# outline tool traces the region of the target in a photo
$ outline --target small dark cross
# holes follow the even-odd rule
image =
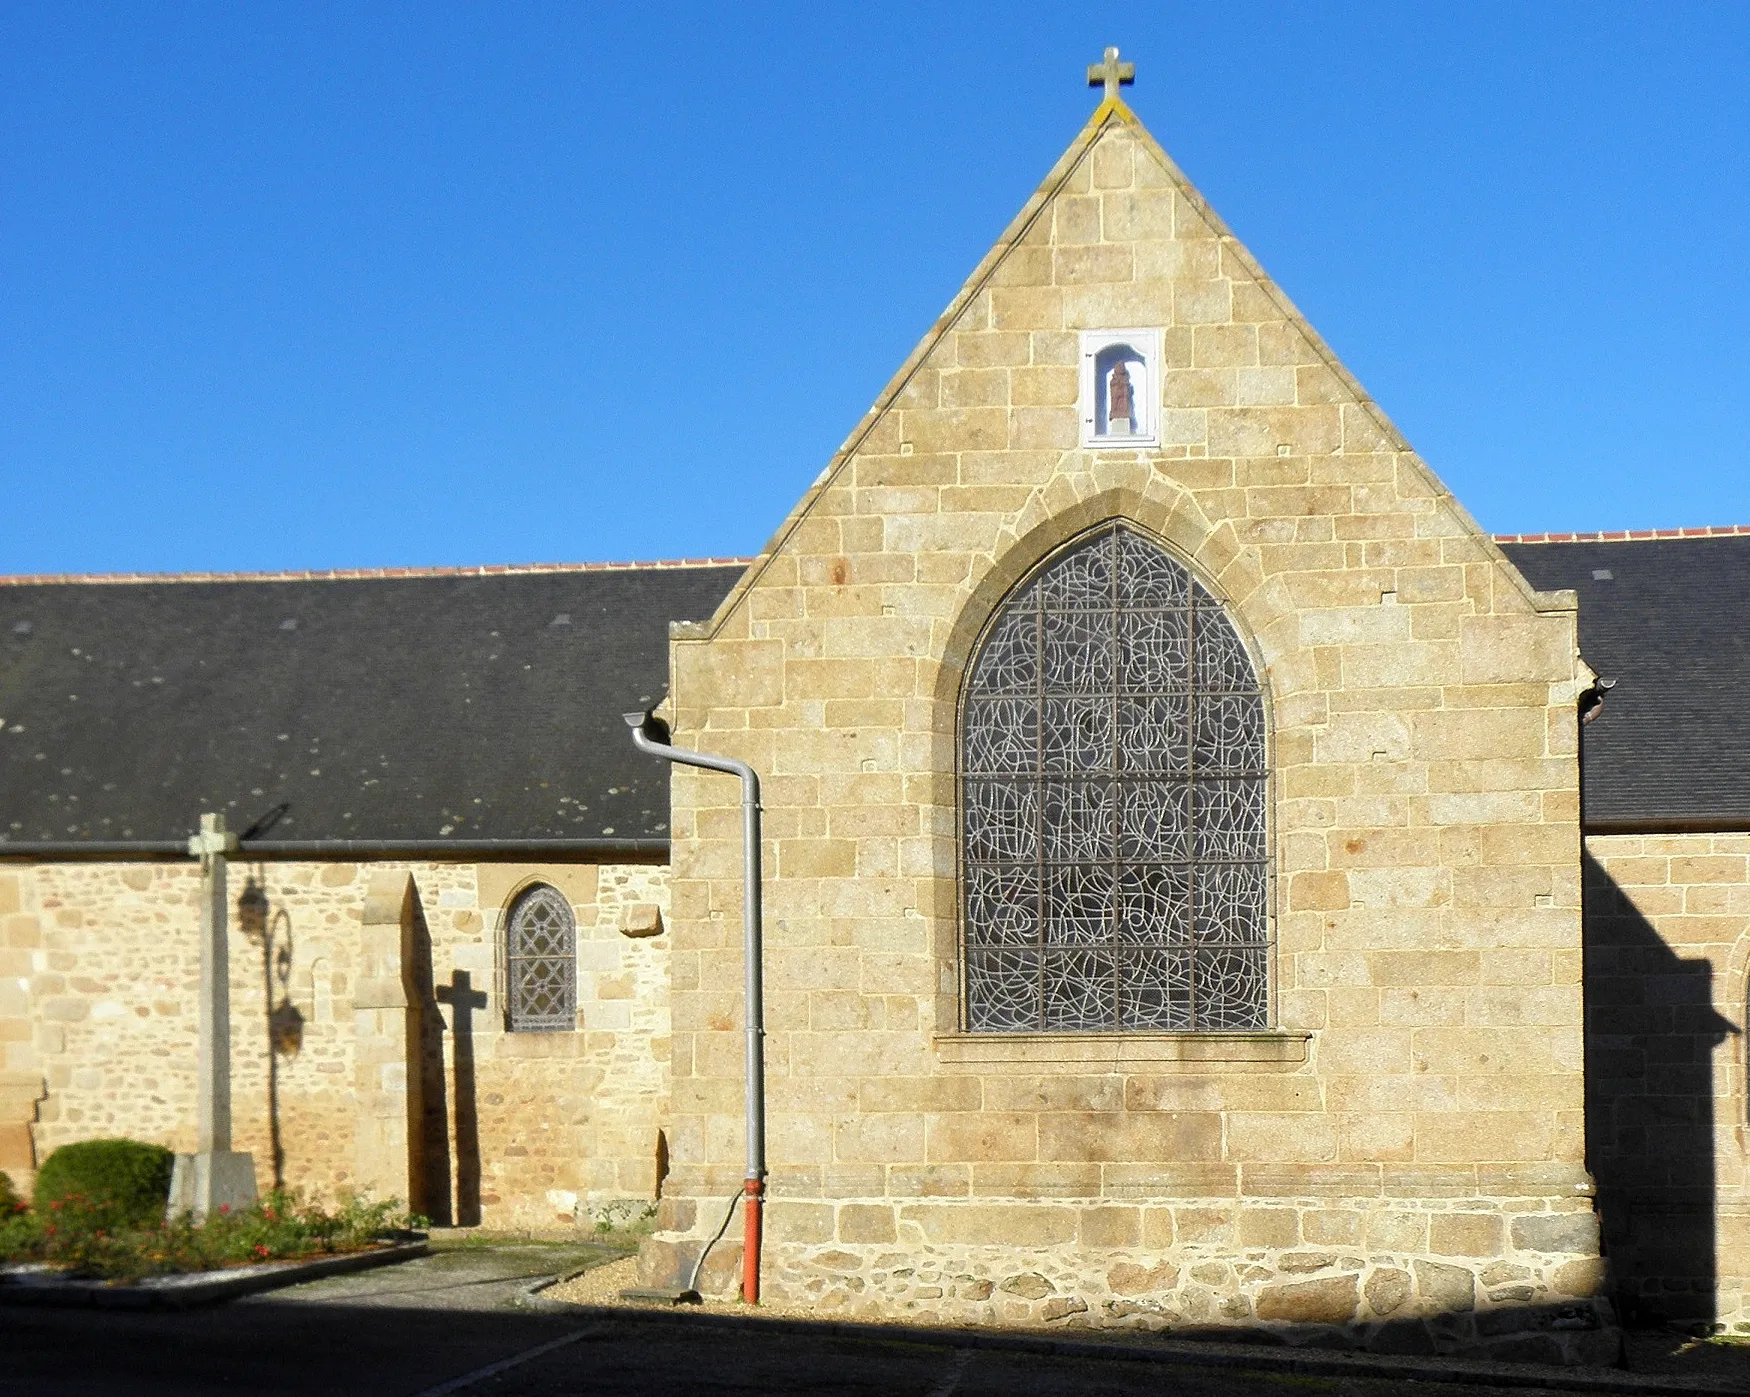
[[[1092,87],[1104,86],[1104,99],[1110,100],[1119,98],[1121,86],[1135,84],[1135,64],[1130,62],[1120,62],[1118,47],[1112,46],[1105,48],[1103,62],[1087,67],[1087,84]]]
[[[435,999],[452,1007],[456,1176],[456,1223],[462,1226],[476,1226],[481,1220],[481,1169],[474,1043],[472,1021],[473,1011],[487,1009],[488,995],[473,988],[469,972],[454,969],[450,984],[435,987]]]
[[[462,1036],[471,1036],[471,1010],[484,1010],[489,1004],[488,996],[484,992],[473,990],[470,973],[462,971],[453,971],[451,984],[437,986],[434,991],[435,997],[439,1002],[451,1005],[455,1012],[456,1024],[453,1031]]]

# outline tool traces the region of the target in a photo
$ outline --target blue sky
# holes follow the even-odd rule
[[[749,554],[763,543],[1093,109],[1082,68],[1115,41],[1140,68],[1130,99],[1144,121],[1485,527],[1513,531],[1750,523],[1750,6],[1569,4],[749,5],[125,3],[0,3],[0,572],[300,568]]]

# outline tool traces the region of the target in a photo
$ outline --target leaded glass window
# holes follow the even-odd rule
[[[1127,526],[1112,523],[1056,553],[1024,580],[995,616],[972,661],[962,712],[964,1003],[972,1031],[1237,1030],[1265,1027],[1268,1013],[1267,782],[1264,703],[1256,671],[1222,604],[1164,549]]]
[[[506,928],[507,1029],[512,1030],[569,1030],[575,1027],[575,922],[569,903],[559,891],[548,885],[537,885],[520,894],[510,910]]]

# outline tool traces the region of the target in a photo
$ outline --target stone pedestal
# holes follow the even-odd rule
[[[250,1153],[225,1150],[176,1155],[167,1206],[167,1215],[171,1220],[191,1212],[199,1221],[222,1208],[238,1209],[254,1203],[257,1197],[253,1159]]]

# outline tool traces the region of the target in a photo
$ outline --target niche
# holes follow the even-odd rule
[[[1159,445],[1159,332],[1154,330],[1123,330],[1115,331],[1084,331],[1081,336],[1081,374],[1080,395],[1083,447],[1134,447]]]

